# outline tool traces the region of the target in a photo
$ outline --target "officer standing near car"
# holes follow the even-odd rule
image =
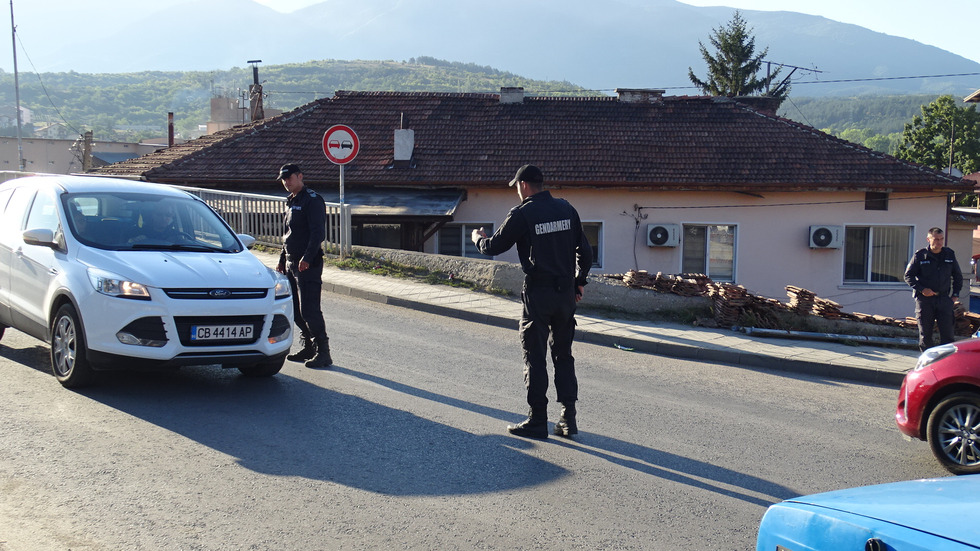
[[[923,351],[934,346],[933,331],[937,326],[940,336],[940,344],[946,344],[954,341],[954,302],[958,301],[958,297],[963,285],[963,276],[953,250],[944,246],[944,234],[942,228],[934,227],[927,232],[928,247],[917,250],[911,258],[904,275],[905,282],[913,288],[913,293],[916,305],[915,310],[919,332],[919,350]]]
[[[574,335],[576,303],[582,298],[587,276],[592,264],[592,249],[585,236],[578,213],[566,200],[554,198],[544,187],[543,171],[533,165],[523,165],[508,185],[517,189],[521,203],[512,209],[492,237],[488,237],[482,228],[472,232],[471,238],[481,253],[492,256],[500,254],[516,245],[525,278],[522,294],[523,311],[520,326],[520,335],[525,365],[524,370],[529,416],[524,422],[506,427],[511,434],[524,437],[543,438],[548,437],[547,414],[548,397],[547,349],[550,335],[557,399],[564,406],[554,430],[555,435],[571,436],[577,433],[576,406],[578,387],[571,348]]]
[[[285,230],[282,249],[276,270],[286,275],[290,282],[293,300],[295,321],[301,333],[303,347],[299,352],[286,356],[289,361],[306,362],[305,367],[322,368],[332,365],[329,344],[320,304],[322,283],[323,259],[322,243],[325,236],[325,201],[315,191],[305,186],[301,169],[297,164],[286,164],[281,167],[278,178],[289,194],[284,222]]]

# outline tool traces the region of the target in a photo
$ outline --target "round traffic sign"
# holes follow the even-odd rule
[[[359,148],[359,142],[356,133],[349,127],[345,125],[334,125],[327,130],[324,134],[322,144],[323,150],[327,158],[335,164],[342,165],[348,163],[354,159],[358,152]]]

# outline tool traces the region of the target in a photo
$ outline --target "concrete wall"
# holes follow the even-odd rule
[[[26,172],[57,174],[66,174],[83,171],[80,159],[80,150],[76,153],[72,148],[76,140],[64,140],[27,137],[21,139]],[[130,153],[139,156],[161,149],[161,145],[95,141],[93,145],[93,152],[116,153]],[[17,171],[19,166],[18,141],[16,137],[0,137],[0,171]]]
[[[473,259],[444,255],[368,247],[354,247],[355,254],[405,265],[418,267],[454,275],[462,280],[474,283],[485,289],[507,290],[513,297],[519,297],[523,285],[524,275],[519,264],[495,260]],[[670,293],[660,293],[648,290],[634,289],[606,278],[591,276],[579,306],[606,309],[640,315],[653,314],[664,311],[676,311],[686,309],[707,311],[711,301],[705,297],[684,297]]]

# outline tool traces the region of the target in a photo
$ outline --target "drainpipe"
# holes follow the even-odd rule
[[[740,331],[750,336],[770,337],[834,342],[849,341],[866,344],[887,345],[914,348],[918,348],[918,340],[901,337],[887,337],[839,334],[757,328],[753,327],[733,327],[733,330]]]

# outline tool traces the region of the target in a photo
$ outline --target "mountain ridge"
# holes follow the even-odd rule
[[[49,60],[36,68],[42,72],[72,71],[102,73],[121,73],[154,70],[194,71],[246,66],[246,60],[257,59],[277,65],[323,59],[399,61],[424,56],[489,66],[537,80],[571,82],[591,90],[610,92],[616,88],[660,88],[677,95],[698,94],[686,77],[689,66],[699,76],[707,73],[697,45],[730,20],[734,10],[722,7],[695,7],[672,0],[606,0],[599,9],[587,0],[567,0],[556,10],[553,3],[503,0],[490,4],[465,4],[448,0],[361,0],[358,4],[329,0],[286,14],[250,0],[192,0],[182,4],[164,1],[142,19],[132,7],[115,11],[113,24],[88,40],[67,49],[55,43],[32,46],[34,59]],[[962,77],[903,78],[980,72],[980,64],[935,47],[821,17],[785,11],[769,12],[742,10],[760,52],[767,47],[772,62],[824,71],[819,73],[796,70],[792,95],[811,96],[874,94],[950,94],[962,96],[980,88],[980,76]],[[98,6],[118,5],[109,0],[98,0]]]

